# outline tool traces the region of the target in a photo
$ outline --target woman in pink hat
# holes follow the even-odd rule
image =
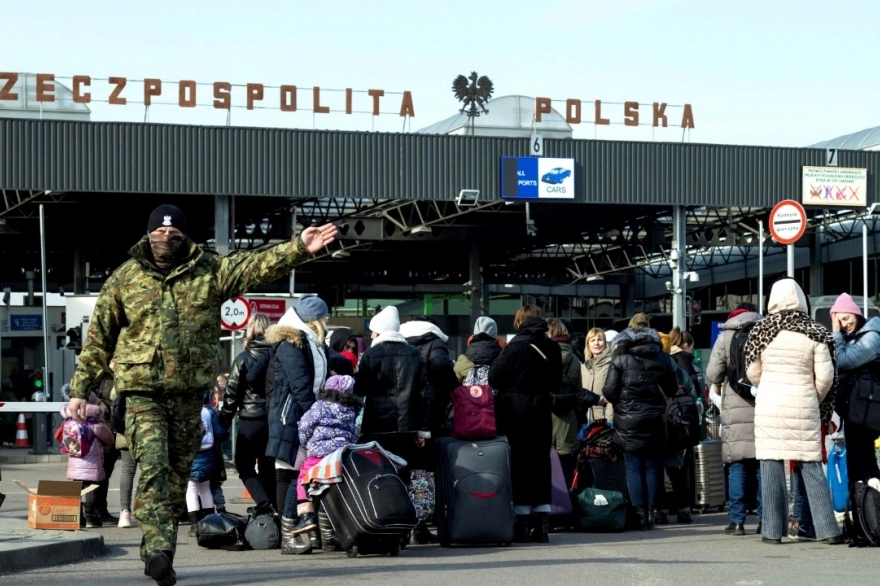
[[[833,336],[835,340],[836,358],[839,380],[836,410],[845,424],[843,430],[846,440],[846,458],[850,489],[857,482],[866,482],[880,491],[880,471],[875,455],[874,442],[880,434],[880,423],[870,410],[865,409],[866,403],[860,400],[859,396],[871,396],[880,383],[880,318],[873,317],[867,321],[862,312],[849,294],[841,293],[830,310]]]

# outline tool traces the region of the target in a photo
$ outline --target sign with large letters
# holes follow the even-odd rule
[[[518,200],[537,199],[543,200],[550,199],[559,199],[572,200],[575,196],[575,159],[535,157],[502,157],[501,164],[501,174],[502,198]]]

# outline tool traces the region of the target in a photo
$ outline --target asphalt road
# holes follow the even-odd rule
[[[695,515],[695,523],[689,526],[671,525],[652,531],[610,535],[554,532],[549,545],[521,545],[508,548],[484,547],[443,549],[435,545],[407,547],[398,557],[368,556],[349,559],[342,553],[319,553],[303,556],[282,556],[278,550],[231,552],[201,549],[186,535],[187,527],[182,527],[175,563],[180,585],[289,584],[300,577],[314,584],[360,583],[422,585],[471,584],[490,585],[587,584],[591,583],[646,586],[661,585],[752,585],[875,584],[880,582],[880,556],[876,550],[800,542],[766,545],[753,533],[757,519],[749,517],[747,527],[752,533],[744,537],[725,536],[722,530],[728,521],[726,513]],[[141,531],[111,527],[97,530],[103,533],[107,550],[105,556],[67,565],[49,565],[44,568],[0,576],[1,585],[40,585],[76,582],[90,585],[153,584],[144,574],[137,550]],[[13,478],[33,487],[40,478],[64,479],[66,463],[4,465],[2,491],[9,495],[0,512],[1,517],[26,519],[26,494],[10,482]],[[224,487],[230,510],[243,513],[248,504],[241,500],[242,486],[233,472]],[[111,511],[118,511],[118,484],[114,476],[110,493]]]

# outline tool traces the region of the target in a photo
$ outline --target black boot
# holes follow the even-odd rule
[[[197,524],[203,517],[202,511],[193,511],[187,513],[188,521],[190,525],[190,528],[188,532],[189,537],[197,537]]]
[[[658,509],[655,513],[653,517],[654,524],[659,525],[669,525],[668,511],[665,509]]]
[[[310,544],[312,550],[323,550],[320,531],[316,528],[317,529],[310,530],[306,535]]]
[[[655,529],[655,517],[656,513],[653,507],[649,507],[646,517],[647,523],[647,529]]]
[[[145,574],[155,580],[158,586],[175,586],[176,582],[176,574],[172,566],[173,560],[173,553],[169,551],[154,550],[149,555],[145,564]]]
[[[283,555],[294,554],[294,541],[295,535],[293,531],[298,521],[296,518],[289,518],[282,516],[281,519],[281,552]]]
[[[644,531],[648,530],[648,514],[644,507],[637,506],[635,509],[638,519],[638,529]]]
[[[549,543],[549,513],[536,513],[534,520],[535,525],[531,532],[530,541],[537,543]]]
[[[424,520],[419,520],[415,528],[410,532],[409,545],[415,545],[435,543],[437,542],[437,537],[428,530]]]
[[[529,543],[529,515],[516,515],[514,522],[514,532],[513,543]]]
[[[691,511],[689,507],[685,507],[678,510],[677,519],[677,523],[684,524],[688,524],[693,522]]]
[[[102,528],[103,524],[99,515],[95,508],[93,503],[83,503],[83,515],[85,519],[85,528]]]
[[[335,539],[335,533],[328,517],[325,511],[321,510],[317,513],[318,519],[318,523],[321,536],[322,548],[324,552],[332,552],[336,550]]]

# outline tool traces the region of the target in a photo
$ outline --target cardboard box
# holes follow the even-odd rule
[[[13,482],[29,493],[28,512],[28,526],[37,529],[80,530],[80,505],[82,496],[97,489],[99,485],[95,484],[83,489],[81,481],[64,481],[40,480],[36,491],[27,487],[15,479]]]

